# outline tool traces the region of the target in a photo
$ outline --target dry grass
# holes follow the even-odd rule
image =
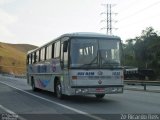
[[[28,50],[34,49],[37,47],[35,46],[24,44],[12,44],[0,43],[0,72],[4,72],[16,74],[24,74],[26,71],[26,54]]]

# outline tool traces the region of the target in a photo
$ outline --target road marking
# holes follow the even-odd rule
[[[13,117],[14,119],[27,120],[25,119],[14,112],[5,107],[1,105],[0,104],[0,108],[4,110],[6,112],[12,115],[9,117]],[[4,112],[5,119],[4,117],[4,119],[5,120],[7,116]],[[3,113],[1,117],[2,117],[1,119],[3,120],[3,115]]]
[[[16,114],[16,113],[8,109],[1,105],[0,104],[0,108],[7,112],[7,113],[12,114]]]
[[[53,101],[43,97],[33,94],[23,90],[13,86],[1,81],[0,82],[1,83],[5,85],[20,91],[32,96],[33,96],[46,101],[60,106],[75,112],[79,114],[82,114],[88,117],[92,118],[96,120],[107,120],[90,114],[86,112],[84,112],[80,110],[73,108],[63,104]]]

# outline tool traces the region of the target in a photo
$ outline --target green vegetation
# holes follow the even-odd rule
[[[2,72],[6,73],[15,74],[24,74],[26,70],[26,54],[28,50],[35,49],[36,47],[36,46],[24,44],[13,44],[1,43],[0,41],[0,73]]]
[[[160,35],[159,37],[158,32],[154,32],[156,31],[151,27],[147,28],[145,29],[147,30],[143,30],[141,36],[130,39],[126,41],[126,44],[123,44],[124,54],[124,65],[127,66],[134,66],[139,68],[152,69],[154,70],[157,76],[160,76]]]

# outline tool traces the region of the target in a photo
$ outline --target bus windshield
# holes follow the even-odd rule
[[[102,39],[86,38],[75,38],[71,40],[70,57],[70,67],[75,68],[108,68],[119,67],[120,65],[120,40],[110,39],[107,40],[106,38]]]

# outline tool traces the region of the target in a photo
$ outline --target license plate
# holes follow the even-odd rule
[[[96,92],[101,93],[101,92],[105,92],[105,88],[96,88]]]

